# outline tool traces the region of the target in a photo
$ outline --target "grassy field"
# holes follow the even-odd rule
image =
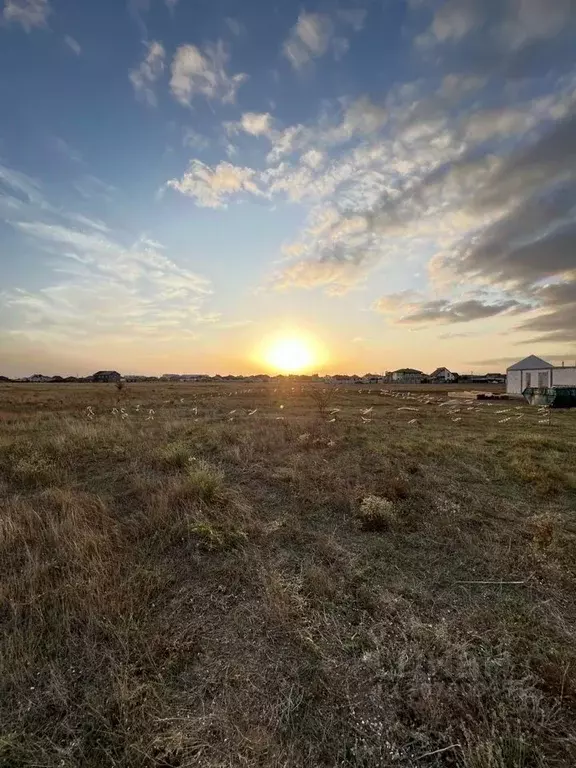
[[[442,388],[381,393],[380,388],[337,390],[328,398],[315,386],[169,385],[143,384],[119,391],[112,385],[0,385],[0,766],[158,768],[265,766],[273,768],[356,767],[558,768],[576,766],[576,411],[544,414],[519,402],[477,403],[462,397],[450,401]]]

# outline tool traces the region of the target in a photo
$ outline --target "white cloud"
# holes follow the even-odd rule
[[[247,133],[254,136],[265,135],[270,134],[272,123],[272,116],[268,113],[257,113],[249,112],[243,114],[240,123],[242,129]]]
[[[367,264],[361,270],[355,262],[310,260],[306,259],[297,262],[288,267],[275,277],[273,282],[275,289],[282,290],[296,287],[305,289],[324,288],[329,295],[338,296],[348,292],[351,288],[355,287],[365,279],[369,270]]]
[[[319,168],[323,163],[325,158],[324,153],[316,149],[312,149],[302,155],[301,162],[306,165],[315,170]]]
[[[30,32],[32,28],[45,26],[47,22],[47,18],[51,11],[51,8],[48,0],[5,0],[5,5],[3,13],[3,17],[8,23],[13,22],[21,24],[26,31]]]
[[[474,0],[447,0],[438,10],[434,17],[431,29],[434,35],[438,41],[455,40],[461,39],[471,31],[481,18],[478,5]]]
[[[29,203],[43,203],[43,198],[40,189],[40,183],[35,179],[25,174],[0,164],[0,198],[11,197],[15,197]]]
[[[486,77],[449,74],[443,78],[439,92],[440,96],[448,100],[456,100],[483,87],[487,81]]]
[[[373,102],[364,95],[348,105],[345,109],[341,122],[333,128],[324,131],[323,140],[335,144],[347,141],[356,135],[367,136],[380,130],[386,122],[388,114],[385,108]]]
[[[279,135],[279,131],[274,131],[272,127],[273,119],[270,113],[263,113],[247,112],[242,115],[240,121],[223,123],[228,135],[232,135],[243,132],[253,136],[265,136],[272,141]]]
[[[365,9],[342,9],[337,12],[338,17],[342,22],[351,26],[357,33],[363,29],[367,12]]]
[[[328,205],[323,207],[313,209],[310,215],[309,225],[299,241],[286,245],[283,249],[284,256],[292,262],[272,277],[272,287],[282,290],[292,287],[307,288],[324,287],[329,295],[341,295],[361,285],[383,256],[381,244],[368,228],[363,217],[343,217],[334,206]]]
[[[311,221],[302,234],[282,250],[291,261],[273,281],[276,286],[326,286],[330,292],[342,292],[361,284],[376,265],[390,259],[412,260],[415,271],[423,272],[435,253],[451,254],[457,243],[464,244],[511,207],[516,199],[515,179],[499,214],[490,202],[481,205],[481,198],[496,188],[492,182],[511,147],[519,150],[539,130],[568,115],[576,94],[573,80],[559,81],[551,96],[543,96],[524,103],[508,103],[508,93],[475,92],[489,81],[481,76],[452,75],[433,81],[431,90],[418,81],[396,86],[380,103],[365,97],[337,102],[338,112],[326,105],[315,124],[275,128],[268,113],[246,113],[231,129],[265,137],[272,143],[264,171],[225,163],[209,167],[196,161],[182,179],[173,179],[168,185],[204,206],[221,207],[234,197],[249,194],[274,201],[278,198],[297,203],[310,203],[325,212],[323,219]],[[459,306],[441,311],[453,318],[493,312],[494,301],[485,307]],[[494,152],[483,152],[482,144],[489,139],[494,141]],[[499,102],[506,106],[487,110],[484,105]],[[471,93],[476,103],[474,111],[467,108]],[[447,99],[454,110],[446,110]]]
[[[340,119],[328,125],[324,120],[317,126],[309,127],[299,124],[287,128],[281,131],[269,131],[268,136],[273,146],[266,159],[269,164],[275,163],[285,156],[310,148],[332,146],[348,142],[354,138],[365,138],[378,133],[384,126],[388,119],[388,109],[371,101],[368,97],[364,96],[347,103],[343,100],[342,110]]]
[[[100,220],[90,218],[80,214],[70,213],[65,217],[69,220],[84,227],[88,227],[89,229],[96,230],[105,234],[111,231],[105,223]],[[158,247],[162,247],[158,244],[154,244]]]
[[[200,207],[219,208],[225,207],[228,198],[233,195],[245,192],[258,196],[263,194],[254,181],[256,173],[253,169],[235,166],[227,162],[221,162],[215,167],[211,167],[197,160],[193,160],[188,170],[181,179],[173,179],[167,182],[167,186],[172,188],[183,194],[193,198]]]
[[[507,46],[514,50],[520,49],[525,43],[538,38],[550,38],[557,34],[569,20],[574,11],[574,5],[572,0],[508,0],[509,7],[508,17],[496,32],[503,45]]]
[[[10,310],[12,332],[22,334],[34,340],[77,342],[91,345],[106,339],[113,345],[123,338],[132,345],[138,337],[156,337],[179,335],[200,323],[217,319],[213,314],[204,315],[200,307],[211,290],[209,281],[173,261],[152,241],[142,238],[130,247],[122,245],[103,223],[75,217],[85,227],[84,231],[40,222],[20,222],[14,225],[23,234],[33,239],[53,257],[51,263],[59,280],[36,291],[14,290],[6,293],[4,298]]]
[[[173,11],[177,5],[179,1],[180,0],[165,0],[166,5],[170,11]]]
[[[334,30],[333,23],[328,15],[302,12],[296,24],[291,31],[288,40],[284,43],[283,52],[294,68],[299,69],[309,62],[313,58],[320,57],[327,52]]]
[[[164,70],[165,50],[161,43],[155,41],[146,44],[147,48],[146,56],[137,69],[131,70],[129,74],[129,78],[133,85],[137,96],[151,106],[156,106],[157,102],[156,95],[153,87],[155,83],[161,76]]]
[[[347,53],[350,44],[347,38],[341,35],[337,37],[334,36],[338,28],[349,27],[357,33],[363,28],[367,11],[360,9],[341,9],[330,15],[323,13],[301,13],[296,24],[291,30],[289,35],[283,46],[283,53],[295,69],[301,69],[313,59],[321,57],[331,48],[336,60],[340,59]]]
[[[308,142],[311,135],[309,131],[302,125],[298,124],[276,133],[271,138],[272,144],[272,148],[266,159],[268,163],[273,163],[277,162],[285,155],[290,154],[303,146]]]
[[[229,58],[223,43],[219,40],[218,44],[206,46],[203,51],[193,45],[181,45],[177,50],[172,63],[172,75],[170,84],[173,95],[182,104],[186,106],[190,105],[195,96],[202,95],[211,100],[217,100],[223,103],[234,103],[238,88],[247,80],[248,75],[244,74],[227,75],[226,68]]]
[[[82,50],[81,46],[76,39],[69,35],[66,35],[64,39],[65,44],[78,56],[81,54]]]

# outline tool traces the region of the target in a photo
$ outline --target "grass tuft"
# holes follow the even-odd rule
[[[373,495],[362,498],[357,514],[362,530],[367,531],[385,531],[397,524],[398,520],[394,505],[390,500]]]
[[[183,469],[189,466],[193,460],[189,446],[181,441],[176,442],[172,442],[160,447],[157,451],[157,456],[162,466],[175,469]]]

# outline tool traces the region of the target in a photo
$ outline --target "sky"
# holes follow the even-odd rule
[[[266,350],[283,336],[301,338],[313,351],[311,371],[378,373],[407,365],[428,372],[441,365],[461,373],[499,370],[529,354],[576,363],[576,0],[304,0],[304,4],[275,0],[0,0],[0,375],[87,374],[102,368],[129,373],[251,373],[267,370]]]

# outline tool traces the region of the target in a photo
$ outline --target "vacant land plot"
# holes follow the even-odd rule
[[[111,385],[5,385],[0,388],[0,766],[183,768],[187,766],[359,767],[557,768],[576,765],[576,412],[542,413],[520,403],[449,400],[446,392],[353,389],[324,392],[314,387],[219,385],[130,385],[121,392]]]

